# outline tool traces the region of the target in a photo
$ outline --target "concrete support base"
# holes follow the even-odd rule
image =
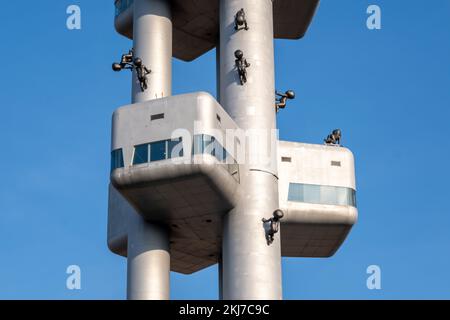
[[[127,283],[127,298],[131,300],[165,300],[169,299],[170,293],[170,266],[169,235],[168,230],[161,226],[145,222],[141,217],[136,215],[132,220],[128,237]]]

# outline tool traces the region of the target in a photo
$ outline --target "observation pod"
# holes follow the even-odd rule
[[[110,229],[110,249],[119,254],[125,255],[126,245],[126,212],[114,203],[126,200],[145,220],[161,224],[170,230],[171,270],[186,274],[194,272],[216,263],[220,255],[222,220],[223,215],[234,207],[239,189],[239,166],[228,151],[225,139],[226,130],[237,130],[235,123],[210,94],[200,92],[154,100],[122,107],[114,111],[112,127],[112,154],[111,181],[116,190],[111,190],[110,197],[110,221],[118,220],[124,222],[111,224],[117,227]]]
[[[330,257],[336,252],[357,220],[355,174],[353,154],[347,148],[334,146],[320,145],[281,141],[279,141],[279,192],[280,206],[286,215],[282,222],[281,242],[282,246],[282,255],[288,257]]]

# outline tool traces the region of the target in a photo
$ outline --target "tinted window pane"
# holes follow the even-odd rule
[[[203,135],[195,135],[194,138],[193,149],[193,153],[196,154],[202,154],[203,152]]]
[[[193,148],[193,154],[209,154],[214,156],[221,162],[225,162],[234,164],[236,161],[228,152],[216,138],[212,136],[204,134],[194,135]]]
[[[291,183],[290,185],[288,197],[288,201],[295,201],[304,202],[303,195],[303,186],[304,185]]]
[[[288,201],[292,201],[310,203],[318,204],[335,205],[348,205],[356,207],[356,193],[353,189],[342,187],[324,186],[305,184],[294,183],[290,183],[288,197]]]
[[[219,161],[224,161],[226,158],[224,149],[220,143],[216,140],[215,139],[214,146],[214,153],[216,157]]]
[[[141,145],[135,146],[133,162],[133,164],[138,164],[147,163],[148,161],[148,144],[143,144],[145,145]]]
[[[354,190],[350,190],[352,191],[351,194],[351,205],[355,207],[357,206],[356,197],[356,191]]]
[[[349,197],[349,189],[340,187],[335,187],[336,199],[336,204],[341,205],[348,205],[350,204]]]
[[[321,198],[321,190],[320,186],[314,185],[303,185],[303,196],[304,202],[315,203],[322,203]]]
[[[111,171],[115,170],[115,169],[124,167],[123,154],[123,153],[122,149],[118,149],[111,152]]]
[[[150,161],[154,161],[165,160],[166,158],[166,141],[158,141],[160,142],[155,142],[150,144]]]
[[[214,144],[214,137],[207,135],[203,135],[203,153],[213,155],[215,155]]]
[[[331,204],[329,205],[337,204],[336,200],[337,202],[338,195],[336,194],[337,190],[336,188],[332,187],[325,186],[321,186],[320,189],[320,198],[318,202],[313,201],[309,201],[309,202],[325,204]]]
[[[180,137],[179,139],[169,140],[168,141],[168,158],[184,157],[183,156],[183,147],[182,140]]]

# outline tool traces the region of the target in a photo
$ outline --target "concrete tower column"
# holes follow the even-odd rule
[[[282,299],[280,233],[276,234],[274,242],[270,245],[266,242],[264,225],[261,218],[271,218],[274,210],[278,209],[278,186],[276,148],[272,135],[276,126],[274,70],[273,27],[273,0],[220,0],[220,102],[241,129],[246,130],[247,136],[246,142],[247,148],[245,163],[240,166],[242,194],[235,208],[224,217],[223,244],[223,299]],[[242,50],[246,59],[252,65],[247,69],[248,82],[241,86],[235,64],[234,52],[238,49]],[[237,31],[234,28],[234,16],[242,7],[245,11],[249,29]],[[261,156],[270,157],[263,162]],[[260,160],[254,161],[253,156],[258,156]]]
[[[133,72],[132,97],[133,103],[141,102],[171,95],[171,70],[172,48],[172,28],[170,6],[169,0],[134,0],[134,19],[133,34],[135,57],[141,58],[144,65],[152,71],[148,78],[148,89],[142,92],[135,74]],[[162,300],[169,299],[170,291],[170,254],[169,233],[166,227],[144,221],[139,215],[130,217],[128,236],[127,285],[127,298],[131,300]]]
[[[169,234],[166,227],[146,222],[137,214],[130,217],[129,225],[128,242],[127,275],[127,299],[132,300],[168,300],[170,297],[170,255]]]
[[[135,56],[141,58],[144,64],[152,72],[148,76],[149,83],[146,91],[142,93],[138,80],[133,72],[132,95],[134,103],[170,96],[172,93],[172,26],[171,17],[170,0],[134,0],[134,12],[133,37]]]

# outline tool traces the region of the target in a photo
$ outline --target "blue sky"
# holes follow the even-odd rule
[[[276,83],[279,90],[294,89],[298,96],[278,117],[281,138],[286,140],[319,143],[332,128],[339,127],[343,132],[343,143],[353,151],[356,157],[359,221],[338,253],[330,259],[283,259],[283,284],[285,299],[349,299],[450,298],[450,217],[449,200],[450,59],[450,1],[323,0],[308,34],[302,41],[276,41]],[[110,118],[114,108],[128,103],[130,98],[130,79],[128,74],[114,74],[110,64],[131,46],[130,41],[116,34],[113,27],[113,1],[59,1],[43,0],[23,7],[23,2],[11,1],[4,2],[0,11],[1,58],[0,87],[1,114],[0,129],[2,181],[0,185],[0,299],[124,299],[126,289],[126,260],[110,253],[106,246],[107,188],[109,176]],[[211,51],[190,64],[174,60],[172,91],[176,94],[203,90],[215,94],[215,52]],[[171,274],[171,296],[175,299],[217,299],[217,267],[212,267],[190,276]],[[75,3],[82,8],[82,31],[66,30],[66,7]],[[72,264],[80,265],[82,272],[82,289],[77,291],[66,290],[66,267]],[[372,31],[365,28],[368,4],[378,4],[382,10],[382,30]],[[374,263],[382,269],[382,290],[368,290],[366,268]]]

